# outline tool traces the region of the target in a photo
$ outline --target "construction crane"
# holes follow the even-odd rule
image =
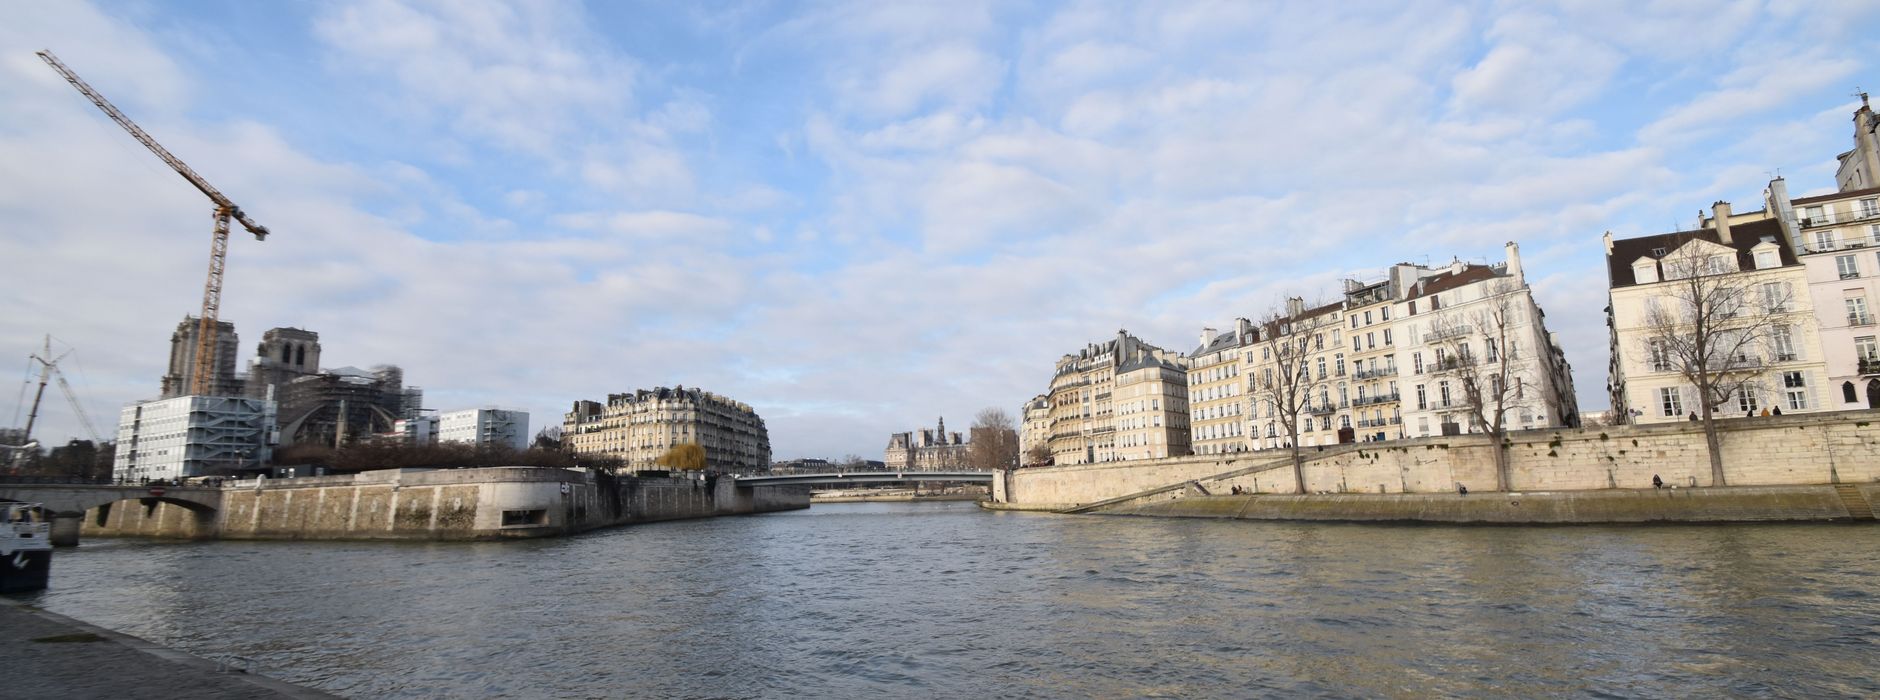
[[[32,438],[44,393],[51,379],[56,378],[63,393],[78,420],[95,445],[102,444],[103,440],[77,398],[75,393],[58,365],[72,350],[53,356],[50,336],[47,335],[42,353],[32,354],[29,359],[39,365],[39,377],[38,386],[21,437],[22,445],[0,445],[0,448],[9,448],[16,451],[11,471],[17,471],[19,466],[18,457],[23,456],[25,450],[35,449],[39,446]]]
[[[214,358],[218,328],[219,311],[231,219],[237,221],[258,240],[265,240],[269,231],[246,216],[241,209],[187,165],[171,153],[62,63],[47,49],[36,54],[115,122],[209,198],[215,206],[212,245],[199,322],[194,371],[189,390],[191,395],[205,395],[211,392],[215,368]]]

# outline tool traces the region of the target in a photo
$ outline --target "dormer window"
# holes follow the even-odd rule
[[[1755,255],[1755,261],[1756,269],[1767,269],[1779,266],[1779,257],[1775,251],[1758,251]]]
[[[1653,283],[1659,281],[1656,263],[1652,258],[1641,258],[1632,264],[1636,282],[1640,284]]]

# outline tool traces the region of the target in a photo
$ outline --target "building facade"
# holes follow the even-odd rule
[[[1860,96],[1862,104],[1853,115],[1853,149],[1837,156],[1836,180],[1839,192],[1847,192],[1880,187],[1880,118],[1871,110],[1867,93],[1863,92]]]
[[[264,333],[255,358],[249,366],[245,390],[249,398],[278,399],[284,385],[296,379],[319,373],[320,347],[318,333],[296,328],[273,328]]]
[[[1628,239],[1605,238],[1609,279],[1608,323],[1610,328],[1612,421],[1643,424],[1688,420],[1704,411],[1696,388],[1683,375],[1675,355],[1660,338],[1666,333],[1651,323],[1654,308],[1672,318],[1691,319],[1688,280],[1709,278],[1735,303],[1719,321],[1756,330],[1711,363],[1720,369],[1741,371],[1748,378],[1715,413],[1726,418],[1769,412],[1789,414],[1830,410],[1838,406],[1827,393],[1828,374],[1806,268],[1779,219],[1766,211],[1733,215],[1728,203],[1719,202],[1694,230]]]
[[[1880,408],[1880,332],[1876,332],[1880,298],[1880,186],[1794,200],[1788,209],[1794,213],[1793,226],[1800,236],[1794,244],[1805,273],[1819,335],[1827,385],[1822,397],[1823,406],[1841,409]],[[1771,188],[1779,197],[1785,190],[1778,180]]]
[[[196,370],[200,319],[187,315],[172,334],[168,369],[161,379],[160,398],[172,398],[190,394]],[[244,382],[236,375],[240,343],[233,323],[218,320],[212,362],[215,372],[209,383],[208,396],[240,396],[244,394]]]
[[[889,443],[884,452],[884,462],[890,471],[949,471],[967,469],[970,444],[957,432],[947,432],[942,416],[933,430],[926,429],[891,434]]]
[[[1051,429],[1051,406],[1049,394],[1040,394],[1025,404],[1021,412],[1023,421],[1020,433],[1020,466],[1044,466],[1050,464],[1049,448]]]
[[[259,468],[271,460],[275,437],[275,403],[266,400],[217,396],[184,396],[135,403],[122,409],[113,468],[115,478],[132,481],[234,474]]]
[[[669,389],[664,387],[608,396],[607,402],[577,401],[563,419],[563,446],[575,454],[622,459],[631,471],[662,469],[655,461],[676,445],[694,444],[704,448],[708,469],[726,472],[757,472],[770,468],[770,439],[763,419],[747,404],[694,388],[677,387]]]
[[[437,441],[474,445],[480,447],[501,447],[519,450],[527,449],[529,441],[529,414],[525,411],[492,407],[485,407],[438,413],[436,420]],[[414,430],[422,430],[410,419],[401,419],[393,425],[401,423]]]
[[[1202,328],[1199,345],[1190,353],[1186,379],[1189,400],[1190,446],[1193,454],[1216,454],[1246,451],[1252,447],[1248,432],[1250,424],[1248,388],[1243,369],[1246,353],[1259,339],[1252,322],[1236,318],[1234,328],[1218,334],[1213,327]]]
[[[421,407],[407,405],[411,397],[402,385],[402,369],[391,365],[379,365],[368,371],[352,367],[341,367],[314,374],[301,375],[275,387],[275,398],[279,406],[280,433],[282,444],[314,444],[341,446],[372,436],[393,431],[398,420],[417,415]]]
[[[1188,399],[1186,375],[1187,357],[1146,343],[1122,330],[1114,340],[1090,344],[1075,354],[1066,354],[1057,362],[1049,393],[1051,429],[1049,442],[1054,464],[1061,465],[1190,455]],[[1118,395],[1119,379],[1129,373],[1128,394]],[[1119,445],[1119,427],[1129,436],[1129,445]]]

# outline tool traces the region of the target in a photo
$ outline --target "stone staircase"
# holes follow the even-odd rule
[[[1838,496],[1847,509],[1852,518],[1858,520],[1874,520],[1875,516],[1871,505],[1860,492],[1857,486],[1853,484],[1841,483],[1832,485]]]

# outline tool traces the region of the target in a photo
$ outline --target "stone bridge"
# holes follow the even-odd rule
[[[193,486],[154,486],[90,483],[76,479],[12,477],[0,481],[0,501],[37,503],[50,516],[51,526],[50,540],[56,546],[77,546],[81,522],[87,511],[97,508],[111,506],[121,501],[136,500],[146,509],[152,509],[159,503],[173,504],[189,510],[200,519],[212,519],[222,503],[221,488]]]

